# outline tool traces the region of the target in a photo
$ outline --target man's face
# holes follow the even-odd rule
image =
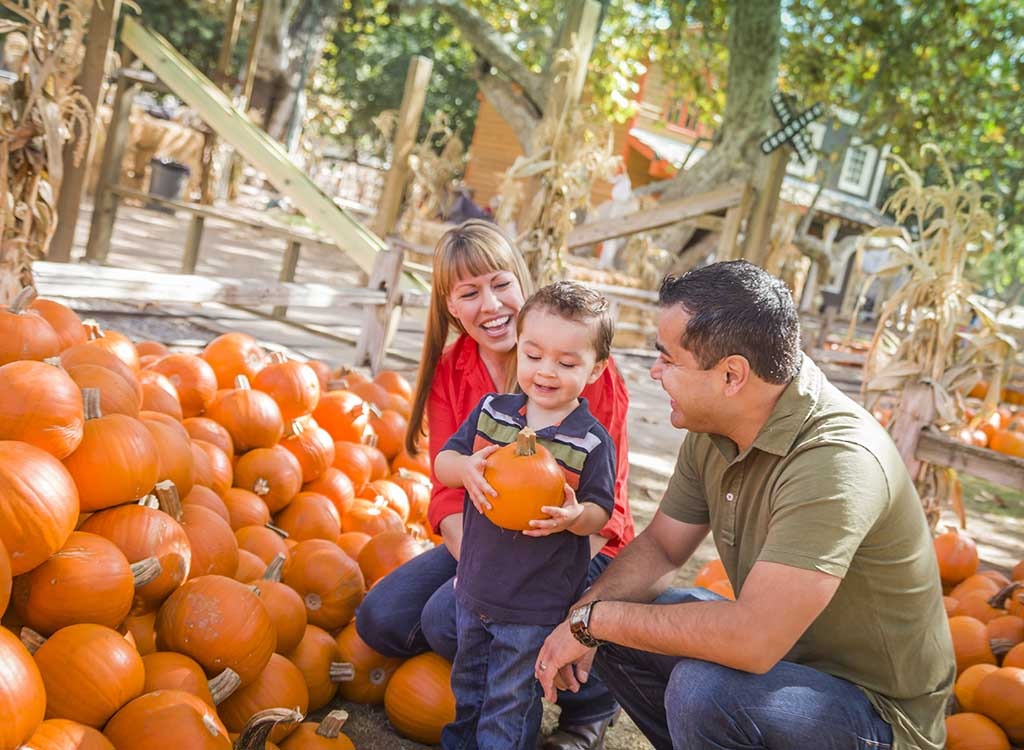
[[[702,369],[693,355],[680,344],[690,316],[679,306],[675,306],[663,308],[659,314],[657,341],[658,357],[651,369],[651,377],[659,382],[670,398],[671,422],[674,427],[699,432],[716,432],[715,423],[722,397],[717,383],[723,377],[716,366],[708,370]]]

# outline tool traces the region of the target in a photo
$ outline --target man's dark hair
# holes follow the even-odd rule
[[[528,312],[535,309],[542,309],[569,320],[576,322],[592,325],[594,331],[593,344],[599,362],[609,359],[612,339],[614,334],[613,323],[609,303],[601,294],[578,283],[569,281],[560,281],[548,285],[538,290],[526,300],[518,315],[517,322],[517,332],[521,334],[523,322]]]
[[[663,281],[659,291],[659,302],[662,307],[680,305],[690,317],[680,344],[694,356],[702,369],[709,369],[728,356],[737,354],[747,358],[754,373],[768,383],[785,384],[798,374],[801,362],[799,321],[791,293],[782,281],[770,275],[758,266],[741,260],[713,264],[679,275],[669,275]]]

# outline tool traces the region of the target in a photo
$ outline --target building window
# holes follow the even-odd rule
[[[668,125],[696,135],[704,135],[704,127],[699,120],[699,111],[694,102],[683,99],[678,99],[669,103],[665,111],[664,120]]]
[[[878,155],[877,148],[862,144],[856,138],[846,152],[838,184],[839,189],[863,197],[867,197],[870,191]]]
[[[811,157],[806,164],[801,164],[795,153],[791,155],[787,168],[787,173],[796,177],[807,180],[811,180],[816,176],[818,163],[818,154],[822,147],[826,130],[825,126],[820,123],[813,122],[808,125],[806,130],[811,144]]]

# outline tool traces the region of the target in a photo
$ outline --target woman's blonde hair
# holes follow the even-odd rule
[[[524,261],[512,242],[492,223],[477,219],[470,219],[448,230],[439,240],[434,252],[432,288],[424,341],[406,440],[406,448],[412,455],[418,451],[417,442],[423,433],[423,418],[436,367],[446,344],[451,325],[461,333],[465,332],[460,322],[451,315],[448,309],[448,302],[454,285],[461,279],[501,271],[513,272],[519,282],[524,298],[533,293],[533,283]],[[511,382],[497,385],[508,391],[514,385],[515,367],[509,369]]]

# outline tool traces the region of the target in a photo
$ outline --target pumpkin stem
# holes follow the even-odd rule
[[[289,538],[289,533],[285,530],[275,525],[270,522],[265,523],[265,527],[273,531],[280,536],[285,539]]]
[[[282,708],[270,708],[254,714],[246,725],[235,745],[236,750],[260,750],[264,749],[270,733],[275,726],[280,723],[293,723],[302,721],[303,714],[297,710]]]
[[[275,364],[282,364],[287,362],[287,356],[283,352],[277,351],[273,351],[270,355],[271,362]]]
[[[235,376],[234,383],[236,390],[251,390],[251,385],[247,376],[243,374],[239,374]]]
[[[130,565],[134,580],[134,584],[136,589],[140,588],[151,582],[160,576],[162,572],[162,567],[159,561],[156,557],[148,557]]]
[[[89,340],[104,338],[104,334],[98,322],[94,319],[88,319],[83,321],[83,325],[86,329]]]
[[[283,566],[286,558],[285,554],[278,552],[268,565],[262,579],[277,582],[281,581]]]
[[[269,483],[266,479],[261,477],[256,480],[253,485],[252,491],[261,497],[269,493],[270,489]]]
[[[372,447],[376,448],[378,444],[379,439],[377,433],[367,433],[369,434],[364,434],[363,443]]]
[[[262,590],[258,586],[254,585],[248,585],[247,587],[258,597],[262,597]]]
[[[330,681],[335,683],[351,681],[355,679],[355,668],[353,664],[348,662],[344,662],[332,661],[329,667],[329,673]]]
[[[43,360],[44,363],[55,367],[62,368],[62,362],[60,357],[50,357]]]
[[[20,640],[30,654],[35,654],[38,649],[45,643],[46,638],[39,633],[27,627],[22,627],[20,634]]]
[[[170,479],[158,482],[155,486],[155,493],[159,503],[159,509],[164,512],[175,520],[180,522],[182,518],[183,510],[177,488]]]
[[[338,737],[344,724],[347,720],[349,716],[347,712],[341,709],[337,709],[328,713],[320,723],[316,731],[317,735],[330,739],[334,739]]]
[[[334,378],[327,381],[327,391],[344,390],[348,390],[348,381],[344,378]]]
[[[86,388],[82,390],[84,415],[86,420],[101,418],[103,415],[100,407],[101,391],[97,388]]]
[[[1014,581],[995,594],[988,602],[989,606],[999,609],[1005,609],[1006,602],[1023,584],[1019,581]]]
[[[156,496],[152,494],[147,494],[138,501],[138,505],[155,509],[159,509],[159,502]]]
[[[1017,642],[1010,639],[1000,638],[990,639],[989,646],[998,663],[1002,663],[1002,658],[1015,646]]]
[[[536,452],[536,434],[534,430],[527,426],[522,429],[517,437],[515,454],[518,456],[533,456]]]
[[[204,713],[202,717],[202,722],[205,728],[209,731],[212,736],[217,737],[221,736],[221,731],[216,722],[210,715]]]
[[[378,419],[382,416],[382,412],[380,408],[376,404],[372,403],[368,403],[368,411],[373,417]]]
[[[234,693],[241,686],[241,679],[237,672],[227,667],[225,670],[208,681],[208,687],[212,697],[215,706],[220,704]]]
[[[22,314],[25,308],[29,306],[37,297],[37,292],[33,286],[27,286],[22,288],[18,295],[14,298],[9,307],[9,311],[16,314]]]

